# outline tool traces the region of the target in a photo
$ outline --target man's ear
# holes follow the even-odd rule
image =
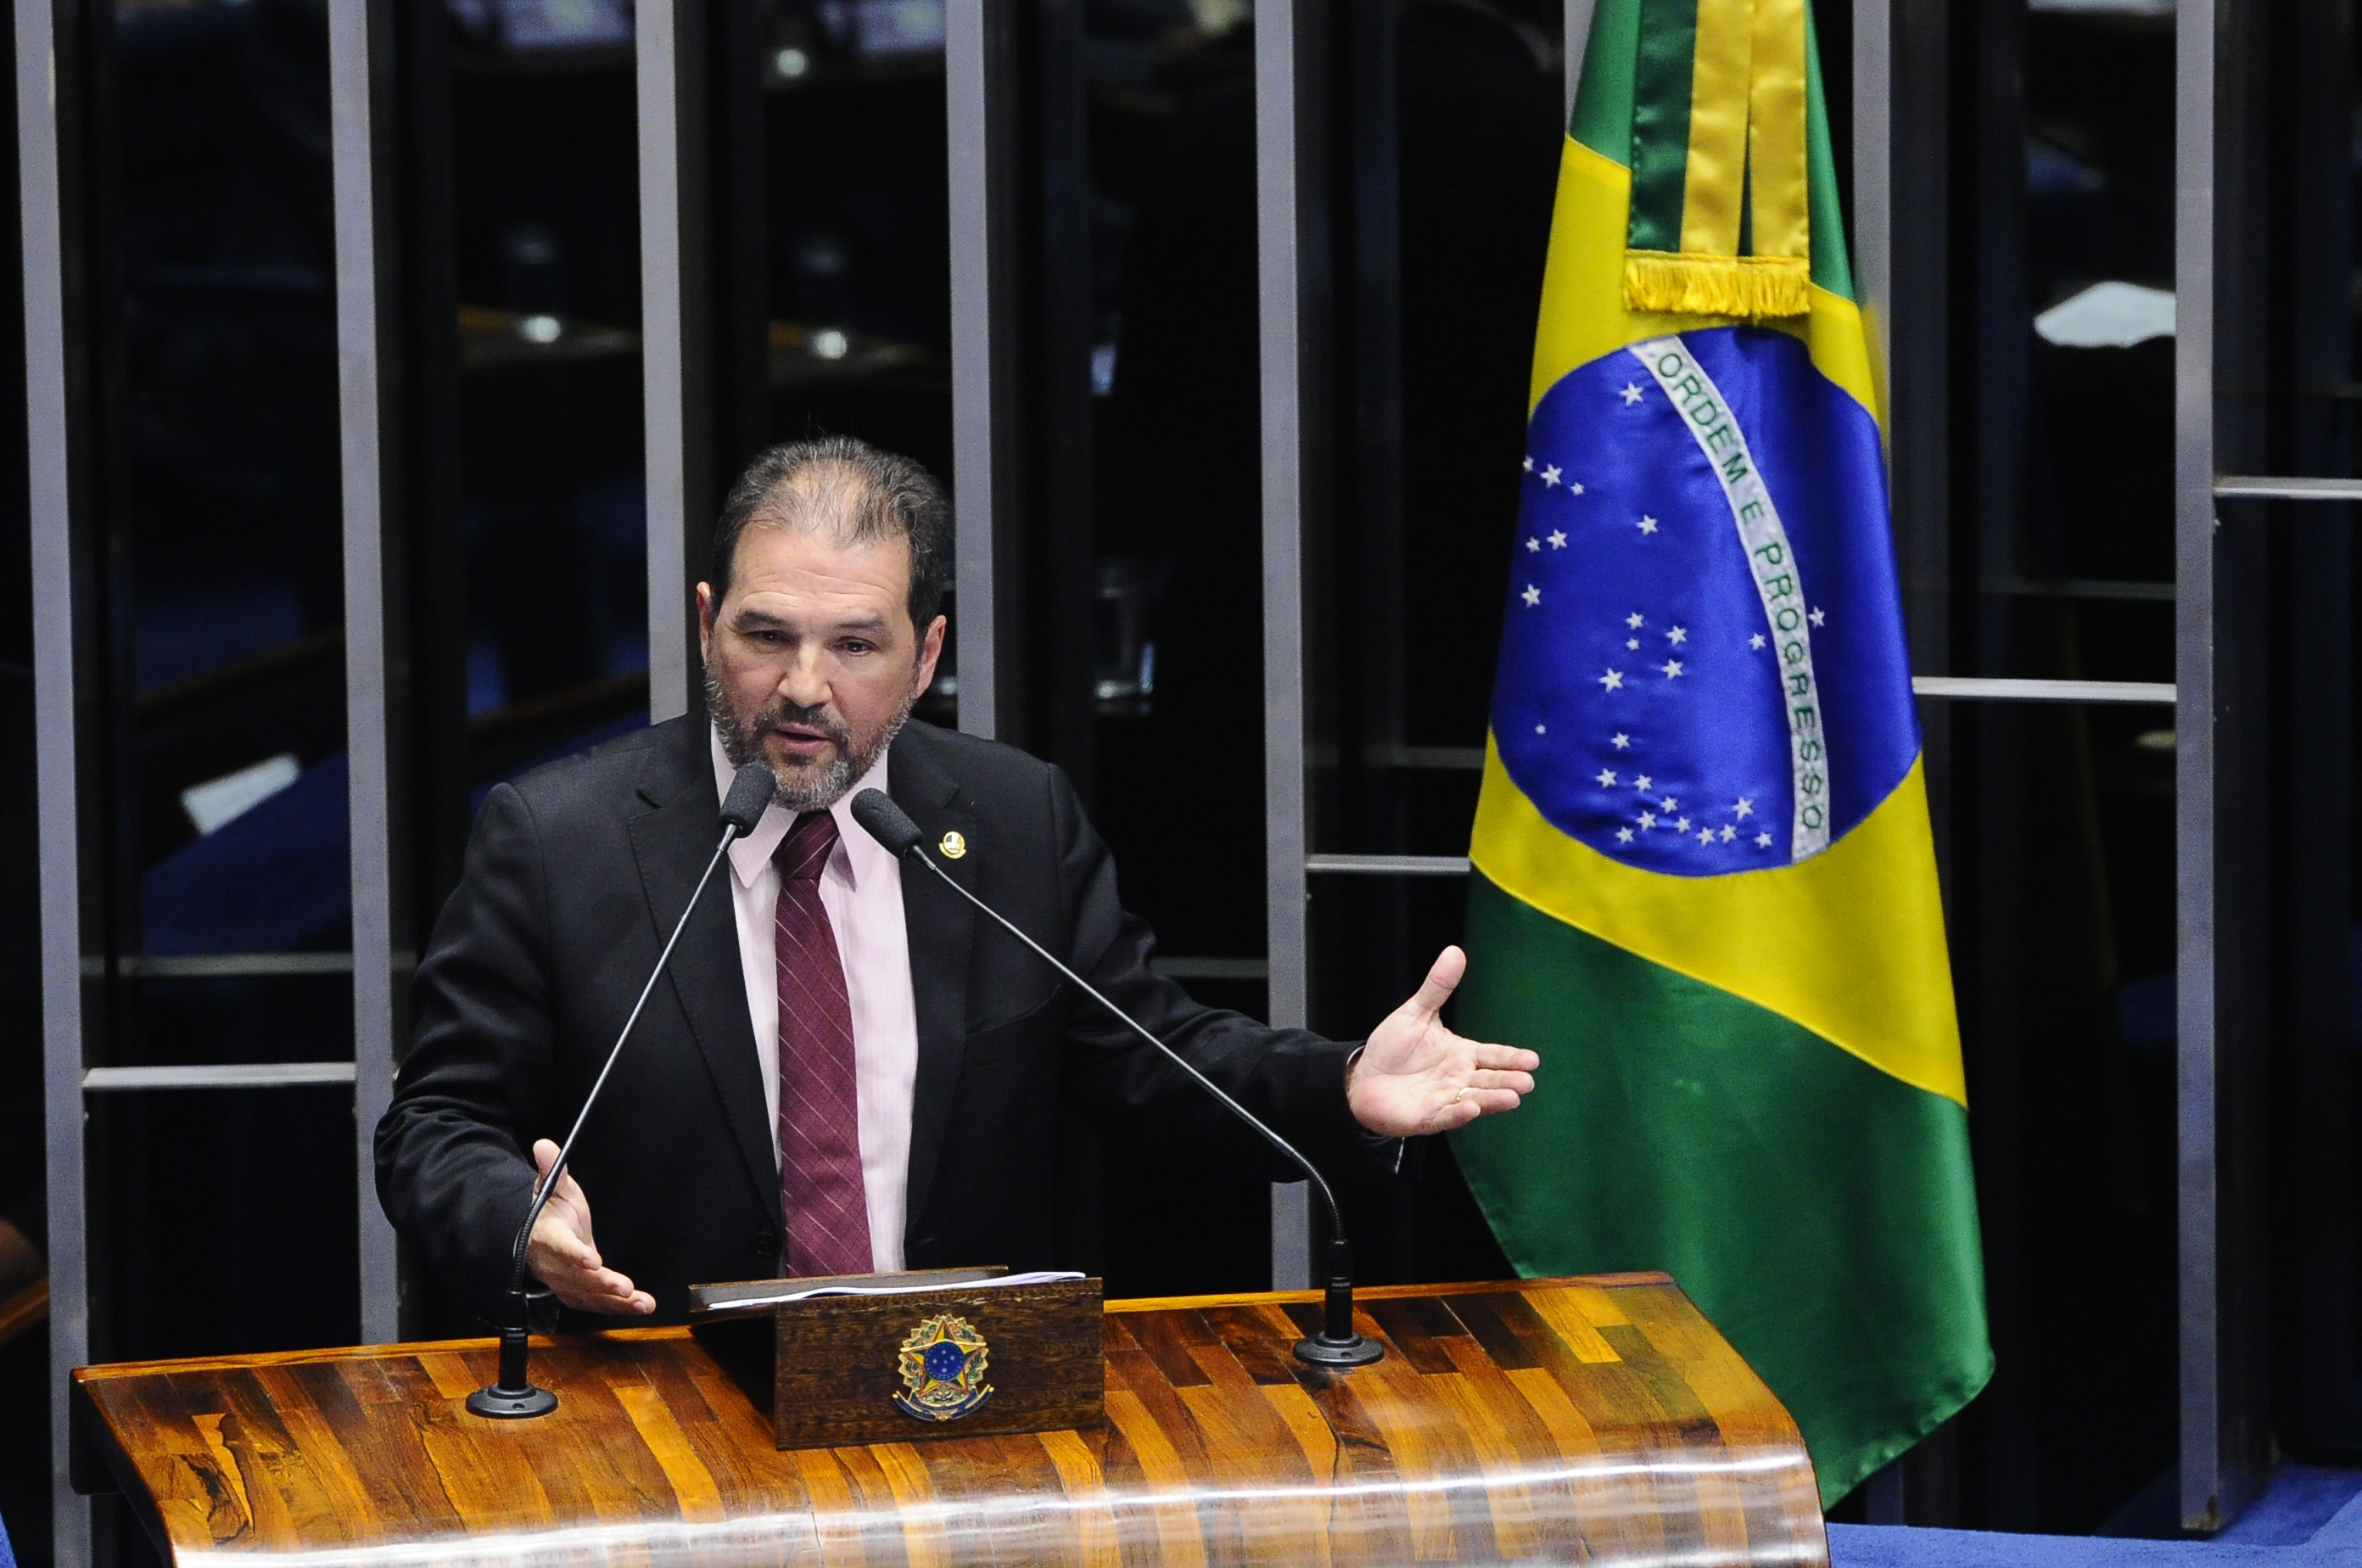
[[[703,662],[711,662],[710,648],[715,606],[710,583],[701,581],[696,585],[695,595],[697,607],[701,657]]]
[[[932,684],[944,645],[948,619],[939,613],[929,625],[921,642],[914,696],[924,692]]]

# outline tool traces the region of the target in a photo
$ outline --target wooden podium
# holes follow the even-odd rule
[[[462,1401],[492,1373],[492,1342],[473,1341],[100,1366],[74,1372],[76,1486],[125,1491],[167,1561],[289,1558],[352,1564],[814,1564],[818,1568],[952,1568],[988,1564],[1113,1568],[1275,1562],[1307,1568],[1423,1562],[1827,1563],[1814,1476],[1793,1420],[1666,1275],[1635,1275],[1485,1285],[1380,1287],[1361,1291],[1360,1330],[1385,1340],[1384,1362],[1340,1375],[1296,1363],[1287,1346],[1317,1325],[1318,1296],[1294,1293],[1111,1303],[1105,1315],[1106,1424],[1091,1429],[778,1452],[770,1420],[682,1329],[620,1330],[536,1345],[532,1372],[563,1400],[554,1416],[518,1422],[471,1418]]]

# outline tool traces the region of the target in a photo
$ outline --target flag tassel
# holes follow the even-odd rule
[[[1811,303],[1809,261],[1804,257],[1748,255],[1740,256],[1635,249],[1627,251],[1623,273],[1623,303],[1629,310],[1764,320],[1809,315]]]

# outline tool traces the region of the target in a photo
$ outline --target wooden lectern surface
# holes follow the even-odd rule
[[[1783,1407],[1667,1277],[1652,1275],[1362,1291],[1360,1328],[1386,1342],[1382,1364],[1338,1375],[1296,1363],[1288,1347],[1317,1323],[1317,1297],[1292,1294],[1110,1304],[1106,1320],[1107,1425],[1092,1430],[778,1452],[769,1420],[682,1330],[622,1330],[535,1345],[533,1375],[562,1398],[554,1416],[513,1423],[471,1418],[461,1401],[495,1371],[490,1341],[112,1365],[76,1371],[81,1439],[98,1451],[171,1560],[378,1563],[816,1564],[816,1568],[948,1568],[984,1563],[1123,1568],[1281,1562],[1306,1568],[1422,1562],[1827,1563],[1811,1465]]]

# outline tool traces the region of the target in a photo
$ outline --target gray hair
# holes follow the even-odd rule
[[[938,613],[946,585],[951,529],[950,504],[940,484],[922,465],[907,457],[880,450],[853,436],[833,436],[771,447],[760,454],[732,488],[712,536],[709,573],[716,612],[729,591],[739,541],[749,524],[828,530],[843,545],[900,537],[909,547],[911,565],[907,602],[913,627],[922,635]]]

